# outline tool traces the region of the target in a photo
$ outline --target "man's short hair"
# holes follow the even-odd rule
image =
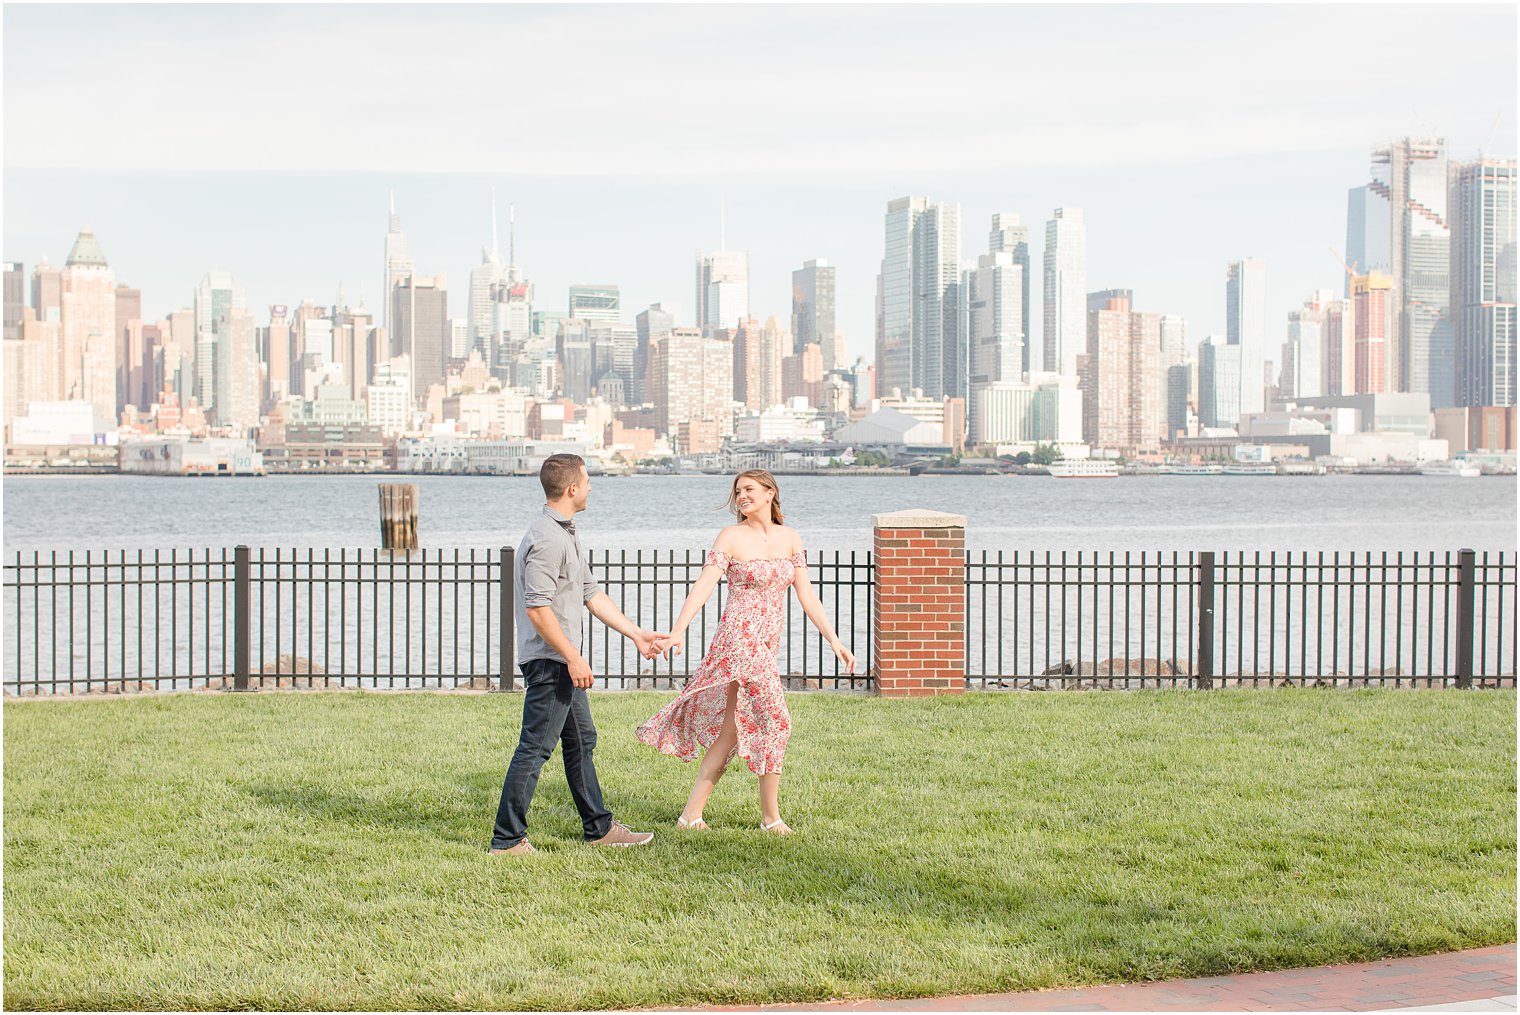
[[[542,465],[539,476],[546,498],[551,501],[559,499],[570,485],[579,481],[584,463],[582,456],[566,453],[549,456]]]

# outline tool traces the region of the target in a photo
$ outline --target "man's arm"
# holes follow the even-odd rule
[[[554,614],[552,607],[560,573],[564,564],[563,551],[558,552],[551,546],[534,541],[525,552],[523,562],[523,587],[521,593],[528,619],[543,640],[567,662],[573,686],[583,688],[592,686],[592,675],[589,665],[573,645]]]
[[[589,664],[571,643],[550,606],[526,607],[526,614],[530,622],[546,643],[566,660],[573,686],[583,688],[590,687],[592,683],[592,674]]]
[[[634,641],[640,652],[646,658],[653,658],[659,651],[654,645],[655,641],[662,636],[657,633],[644,630],[633,623],[606,593],[598,588],[593,597],[586,601],[587,609],[605,625],[613,630]]]

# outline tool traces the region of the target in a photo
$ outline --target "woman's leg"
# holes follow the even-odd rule
[[[681,817],[689,823],[701,818],[705,805],[719,780],[724,773],[729,755],[737,743],[737,732],[735,714],[738,684],[732,681],[727,686],[727,697],[723,723],[717,738],[707,749],[700,764],[696,779]]]
[[[780,820],[778,798],[780,773],[769,773],[758,777],[761,807],[762,824],[776,826],[767,830],[780,834],[789,834],[791,830]]]

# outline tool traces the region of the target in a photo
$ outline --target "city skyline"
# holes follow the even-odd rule
[[[1400,136],[1444,134],[1451,160],[1515,151],[1513,9],[1450,6],[1430,25],[1424,8],[1394,8],[1365,24],[1365,8],[1315,8],[1316,33],[1304,34],[1302,8],[1088,8],[1072,14],[1046,8],[941,8],[906,35],[902,13],[856,8],[593,11],[582,8],[403,8],[175,10],[126,7],[83,22],[46,9],[6,9],[6,257],[33,267],[43,252],[58,265],[79,227],[92,227],[120,280],[142,291],[145,313],[156,318],[188,303],[198,278],[218,267],[236,276],[260,325],[268,304],[332,303],[339,288],[384,315],[376,237],[392,189],[417,273],[451,278],[448,317],[469,317],[465,283],[491,237],[490,204],[516,205],[518,262],[547,310],[577,281],[619,284],[625,321],[653,302],[679,307],[678,323],[694,324],[690,277],[692,250],[749,252],[751,316],[789,318],[791,272],[818,257],[837,267],[837,319],[851,362],[874,346],[874,279],[881,258],[880,207],[908,193],[959,206],[964,236],[983,236],[993,213],[1014,212],[1031,228],[1031,257],[1040,264],[1043,224],[1057,207],[1083,208],[1087,225],[1088,289],[1131,288],[1139,306],[1188,319],[1190,345],[1226,329],[1221,271],[1247,257],[1267,264],[1266,358],[1275,362],[1292,312],[1316,289],[1344,286],[1331,250],[1346,246],[1346,191],[1369,181],[1369,150]],[[649,113],[604,120],[602,145],[562,146],[565,128],[550,123],[587,101],[585,83],[522,92],[520,145],[499,138],[492,153],[454,129],[472,76],[438,64],[439,39],[467,52],[478,43],[460,25],[554,36],[591,17],[646,41],[659,27],[680,29],[660,47],[688,46],[695,74],[714,61],[699,42],[725,26],[742,25],[757,53],[805,31],[772,74],[717,90],[740,110],[772,110],[749,118],[741,138],[730,125],[684,133],[652,129]],[[973,98],[985,73],[956,65],[999,28],[1050,42],[1030,49],[1021,74],[1051,70],[1074,45],[1060,30],[1097,9],[1108,15],[1082,42],[1106,61],[1051,103],[1035,101],[1032,87],[991,103],[998,130],[945,106],[933,122],[861,113],[862,97],[826,89],[811,127],[784,127],[776,112],[823,75],[799,58],[831,40],[860,43],[830,50],[829,74],[879,82],[909,37],[937,41],[915,66],[929,95],[908,96],[900,83],[878,94],[908,114],[950,93]],[[195,38],[233,23],[249,28],[218,60],[294,60],[311,95],[296,106],[290,83],[266,68],[255,85],[226,81],[210,91],[225,101],[246,87],[274,88],[258,103],[225,102],[204,146],[167,145],[157,132],[200,98],[168,93],[157,69],[121,82],[110,76],[125,52],[113,30]],[[422,56],[377,91],[299,63],[312,38],[340,36],[379,55],[397,44],[381,30],[399,18],[417,26]],[[426,165],[362,133],[403,83],[417,114],[442,91],[453,97],[427,123]],[[1251,34],[1253,45],[1233,54],[1232,72],[1264,83],[1245,103],[1212,98],[1157,53],[1174,53],[1199,74],[1222,66],[1221,43]],[[712,97],[688,93],[685,107],[660,105],[673,85],[641,49],[642,76],[611,107],[623,111],[634,97],[661,115],[700,115]],[[1311,57],[1354,23],[1359,43],[1307,74],[1262,66],[1275,35]],[[118,105],[140,103],[139,118],[92,109],[82,88],[109,80]],[[630,57],[614,44],[584,36],[599,56],[589,78],[616,72]],[[44,62],[67,40],[85,71],[62,79]],[[1040,349],[1043,321],[1034,313],[1027,341]],[[1404,54],[1420,74],[1388,75]],[[1103,94],[1103,82],[1124,79],[1124,94]],[[1460,59],[1431,38],[1462,41]],[[980,244],[962,244],[961,259],[974,261]],[[321,122],[324,141],[309,144],[310,125]],[[586,148],[618,154],[588,162]]]

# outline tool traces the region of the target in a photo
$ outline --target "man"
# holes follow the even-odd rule
[[[654,834],[634,832],[615,819],[604,804],[593,761],[596,734],[586,692],[594,677],[582,653],[583,605],[608,627],[633,640],[644,658],[656,657],[659,634],[636,627],[593,580],[575,532],[574,515],[586,510],[591,481],[580,456],[558,453],[545,460],[539,476],[547,500],[542,515],[531,524],[517,552],[515,570],[518,661],[526,686],[520,739],[505,778],[490,849],[491,854],[523,855],[536,852],[527,839],[527,815],[542,767],[561,741],[569,790],[582,819],[585,842],[595,846],[648,845]]]

